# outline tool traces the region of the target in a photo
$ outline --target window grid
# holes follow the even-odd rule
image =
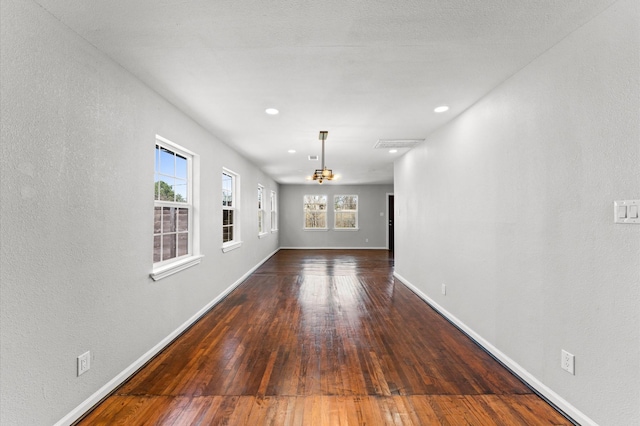
[[[231,173],[222,171],[222,195],[223,217],[223,225],[222,229],[223,233],[223,243],[233,242],[236,239],[234,234],[236,222],[235,212],[236,208],[235,201],[235,175]]]
[[[270,199],[271,205],[271,231],[273,232],[277,231],[278,227],[277,208],[277,200],[276,193],[275,191],[271,191],[271,195]]]
[[[167,142],[156,139],[155,152],[154,195],[154,237],[153,260],[154,264],[160,264],[184,256],[192,254],[191,228],[192,230],[191,170],[192,156],[181,152]]]
[[[305,220],[304,229],[327,229],[327,195],[304,195],[304,204]]]
[[[334,195],[334,229],[358,229],[358,195]]]
[[[265,215],[264,196],[264,187],[258,183],[257,199],[258,203],[258,233],[261,235],[266,233]]]

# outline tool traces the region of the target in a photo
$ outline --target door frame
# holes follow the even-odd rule
[[[395,197],[393,192],[391,193],[386,193],[385,198],[386,210],[385,231],[385,235],[386,247],[388,251],[390,247],[389,244],[389,222],[390,218],[389,213],[389,196],[394,196],[394,206],[395,204]],[[395,217],[394,219],[394,227],[395,229]],[[394,229],[394,234],[395,234],[395,230]],[[395,251],[395,246],[394,249]]]

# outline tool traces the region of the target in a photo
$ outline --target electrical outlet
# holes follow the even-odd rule
[[[564,350],[562,350],[561,353],[561,368],[566,371],[573,375],[575,375],[575,355],[571,354]]]
[[[441,293],[444,295],[446,295],[446,284],[442,283],[441,288]]]
[[[365,242],[368,243],[369,241],[368,237],[367,239],[366,237]]]
[[[77,376],[81,375],[90,369],[90,351],[87,351],[87,352],[77,357]]]

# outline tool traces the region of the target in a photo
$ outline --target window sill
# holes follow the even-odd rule
[[[332,230],[337,231],[359,231],[359,228],[335,228]]]
[[[222,252],[225,253],[236,249],[242,246],[242,241],[238,241],[238,242],[227,243],[223,244],[222,248]]]
[[[258,238],[260,239],[264,238],[270,234],[266,232],[264,233],[260,233],[258,234]]]
[[[277,233],[278,231],[278,229],[271,229],[271,233]]]
[[[304,231],[309,231],[313,232],[322,231],[329,231],[329,229],[327,228],[303,228]]]
[[[204,256],[202,255],[198,255],[194,256],[190,256],[186,258],[178,260],[169,264],[163,265],[153,269],[149,276],[155,281],[162,279],[183,270],[199,264]]]

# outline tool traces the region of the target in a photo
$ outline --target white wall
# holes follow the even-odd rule
[[[340,185],[332,182],[319,185],[282,185],[280,197],[280,237],[281,247],[290,248],[386,248],[388,227],[387,206],[387,193],[393,193],[393,185]],[[337,231],[333,229],[334,216],[333,209],[333,195],[358,195],[359,231]],[[328,195],[328,231],[304,231],[304,223],[303,200],[304,195],[317,195]]]
[[[1,177],[1,408],[1,425],[43,425],[55,423],[141,357],[278,248],[278,233],[257,239],[256,186],[261,182],[268,193],[279,185],[72,32],[31,1],[2,0],[1,17],[1,112],[2,116]],[[201,250],[204,256],[201,264],[154,283],[149,277],[152,265],[154,142],[157,133],[201,155]],[[241,174],[243,189],[242,229],[243,247],[225,254],[221,253],[221,174],[223,165]],[[76,357],[87,350],[92,351],[91,370],[76,378]]]
[[[395,163],[396,237],[396,272],[402,277],[587,417],[602,425],[640,425],[640,226],[613,224],[613,200],[640,198],[639,17],[637,0],[621,0],[548,51]],[[561,348],[576,356],[575,377],[560,369]],[[447,296],[441,295],[441,283],[447,283]]]

